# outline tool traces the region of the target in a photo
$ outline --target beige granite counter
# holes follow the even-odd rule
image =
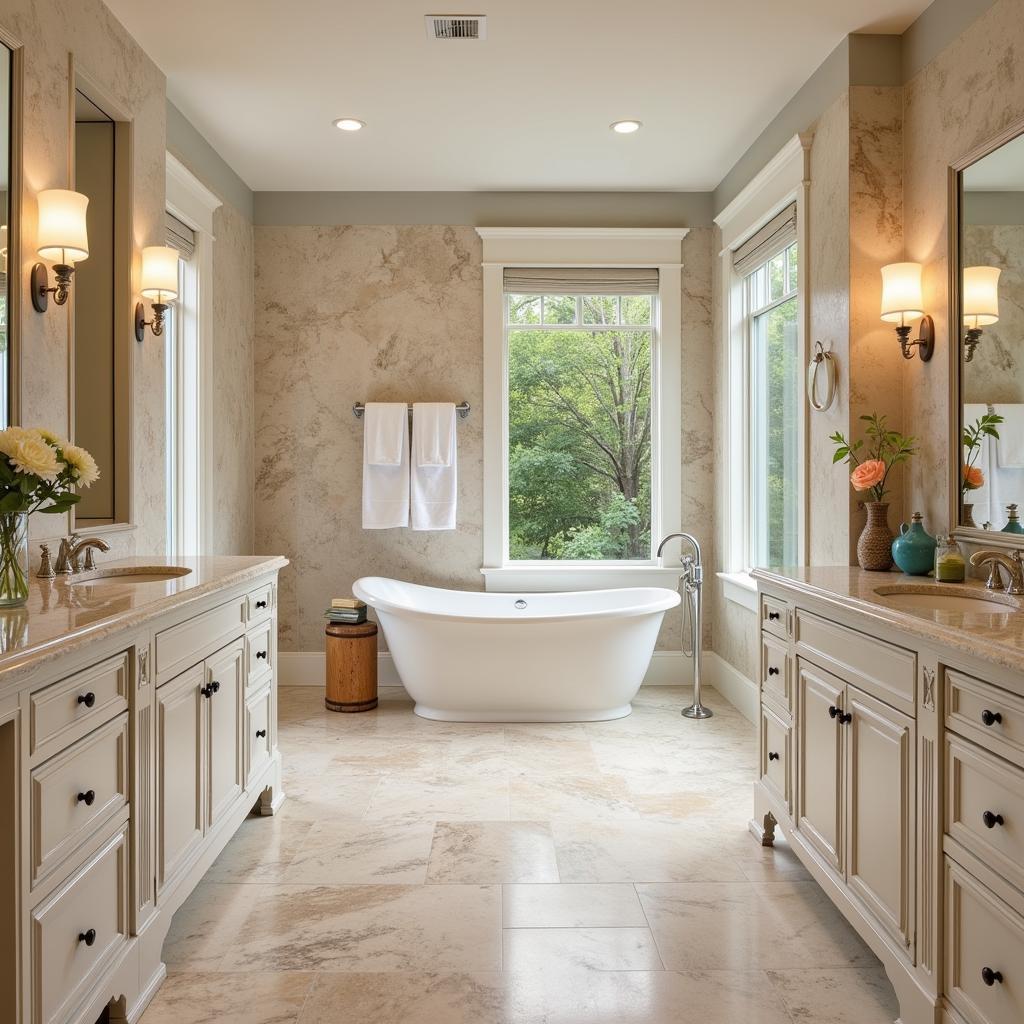
[[[910,577],[897,572],[869,572],[850,566],[811,566],[792,568],[754,569],[751,574],[759,582],[779,586],[841,609],[854,611],[871,620],[897,628],[907,633],[986,660],[1016,672],[1024,672],[1024,599],[986,590],[982,580],[972,579],[962,584],[937,584],[927,577]],[[875,591],[898,589],[910,592],[962,595],[966,592],[979,593],[987,600],[1005,605],[1005,611],[964,611],[944,609],[909,609],[896,607],[889,596]]]
[[[126,582],[130,577],[89,578],[90,574],[46,580],[32,577],[27,605],[19,608],[0,610],[0,683],[8,681],[10,674],[33,668],[45,661],[124,630],[136,628],[150,618],[182,608],[212,594],[255,580],[289,564],[283,556],[222,556],[166,558],[162,556],[139,556],[100,563],[96,572],[101,573],[114,567],[177,566],[191,570],[187,574],[157,581]]]

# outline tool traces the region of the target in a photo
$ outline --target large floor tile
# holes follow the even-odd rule
[[[636,889],[667,970],[723,969],[728,970],[815,967],[844,967],[877,964],[875,957],[814,882],[777,882],[763,883],[695,884],[641,884]]]
[[[228,949],[238,936],[240,927],[264,891],[264,886],[214,882],[203,880],[174,915],[163,948],[163,961],[171,968],[201,971],[218,969]]]
[[[251,816],[244,822],[206,874],[205,881],[252,882],[280,881],[286,868],[300,849],[304,848],[311,823],[306,821],[287,821],[277,816],[271,817]]]
[[[515,884],[504,886],[502,922],[505,928],[564,928],[647,927],[647,922],[634,886],[630,884]]]
[[[509,816],[508,782],[504,777],[475,779],[447,775],[424,779],[418,779],[387,776],[381,779],[365,813],[366,820],[402,822],[421,821],[507,820]]]
[[[341,887],[279,885],[263,887],[255,906],[229,944],[220,969],[245,971],[288,970],[338,971],[497,970],[500,965],[500,889],[496,886],[396,886],[382,885]]]
[[[636,820],[640,817],[624,784],[619,780],[596,773],[577,775],[554,773],[542,775],[512,775],[509,782],[510,814],[513,819],[537,820],[535,819],[590,821]]]
[[[198,972],[194,973],[171,973],[145,1012],[144,1024],[282,1024],[296,1024],[317,975],[300,972],[287,972],[248,974]]]
[[[899,1016],[899,1007],[891,985],[882,967],[823,970],[815,969],[768,972],[772,985],[782,999],[794,1021],[818,1024],[891,1024]]]
[[[500,822],[440,822],[435,827],[426,880],[431,883],[467,883],[558,882],[558,874],[554,843],[548,822]]]
[[[321,821],[311,826],[300,847],[278,879],[285,882],[324,885],[357,884],[420,884],[424,882],[434,829],[430,823],[393,825],[374,822]]]
[[[664,969],[650,930],[646,927],[601,927],[597,928],[506,928],[503,933],[503,970],[510,972],[535,971],[552,968],[581,969],[596,971],[647,971]]]

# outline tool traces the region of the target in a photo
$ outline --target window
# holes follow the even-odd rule
[[[657,272],[647,275],[651,293],[526,294],[505,290],[505,331],[508,366],[508,485],[507,494],[509,561],[651,561],[652,555],[652,402],[657,309]],[[532,284],[520,271],[506,279],[506,289]]]
[[[484,394],[483,574],[488,591],[544,591],[632,586],[676,586],[679,574],[673,559],[659,566],[653,551],[661,537],[680,528],[681,490],[680,368],[683,229],[478,228],[483,244]]]
[[[800,414],[798,320],[798,242],[784,243],[791,235],[787,231],[782,243],[786,245],[744,276],[745,313],[749,375],[749,558],[751,565],[793,565],[798,562],[799,458],[798,418]]]

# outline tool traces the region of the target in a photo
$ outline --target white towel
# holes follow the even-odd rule
[[[367,464],[375,466],[399,466],[402,460],[404,449],[407,443],[407,428],[408,410],[405,403],[367,403],[364,408],[364,459]]]
[[[385,529],[407,527],[409,523],[409,505],[410,493],[408,411],[405,403],[368,403],[365,408],[362,507],[362,524],[364,529]],[[394,457],[397,446],[397,460],[393,462],[374,461]]]
[[[414,530],[456,530],[457,481],[457,434],[455,424],[455,406],[450,403],[415,403],[413,409],[413,431],[415,456],[411,473],[411,525]]]
[[[1001,404],[993,407],[994,412],[1003,417],[1003,422],[996,426],[1000,436],[996,444],[999,468],[1004,469],[1024,469],[1024,404]]]
[[[455,419],[456,413],[454,403],[413,403],[413,416],[412,441],[414,459],[414,464],[418,467],[451,467],[455,447],[453,441],[456,431]]]

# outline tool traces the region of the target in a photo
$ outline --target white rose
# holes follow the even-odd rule
[[[78,486],[88,487],[98,479],[100,475],[98,467],[94,459],[88,451],[76,445],[66,444],[62,450],[63,460],[72,468],[72,476]]]
[[[27,474],[37,476],[44,480],[51,481],[56,479],[61,469],[54,449],[37,435],[26,431],[26,435],[16,442],[13,451],[5,452],[15,470]]]

